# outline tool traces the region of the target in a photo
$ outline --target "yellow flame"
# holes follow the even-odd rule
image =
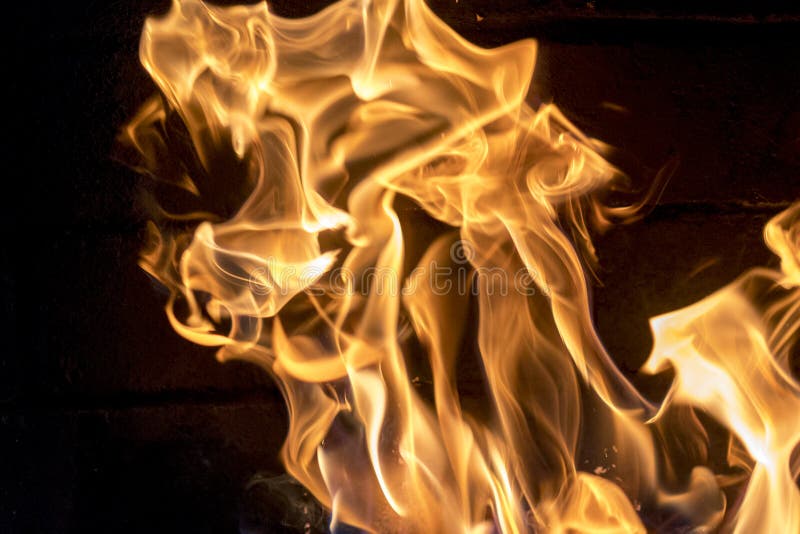
[[[755,465],[738,509],[731,519],[734,532],[791,532],[800,526],[800,492],[795,481],[798,469],[792,468],[791,458],[800,439],[800,386],[787,368],[788,352],[795,345],[800,322],[800,289],[796,283],[800,202],[770,221],[765,230],[767,242],[782,261],[783,274],[760,269],[747,274],[729,286],[687,308],[651,319],[656,344],[643,370],[654,373],[671,365],[677,373],[672,389],[661,409],[669,408],[670,402],[687,403],[702,409],[726,426],[744,445]],[[760,312],[754,304],[779,289],[783,283],[790,294],[781,296],[767,313]],[[781,338],[774,338],[779,329],[785,330]],[[794,337],[794,342],[786,343],[788,337]]]
[[[140,58],[163,95],[148,102],[122,134],[140,155],[136,167],[184,193],[181,202],[194,206],[185,216],[162,209],[140,264],[171,290],[166,313],[179,334],[197,343],[220,347],[218,357],[254,361],[272,372],[287,401],[290,428],[281,454],[287,470],[333,511],[333,527],[344,523],[379,532],[645,532],[641,506],[672,510],[699,529],[712,529],[726,520],[739,532],[796,532],[800,527],[795,450],[800,434],[798,386],[789,370],[790,353],[797,341],[800,275],[797,205],[772,221],[764,236],[782,261],[782,273],[760,270],[691,307],[652,320],[656,341],[646,372],[675,368],[675,382],[666,402],[654,407],[623,377],[600,342],[591,323],[584,251],[591,255],[590,227],[635,214],[639,206],[607,208],[597,200],[618,174],[602,157],[603,145],[584,136],[552,105],[532,109],[526,102],[537,44],[529,39],[488,51],[466,42],[419,0],[342,0],[315,15],[295,21],[271,15],[266,4],[221,8],[193,0],[175,0],[167,16],[146,21]],[[712,475],[705,432],[693,409],[704,410],[732,432],[729,460],[733,467],[752,469],[739,506],[727,511],[720,486],[736,486],[737,478]],[[591,425],[595,439],[613,449],[617,463],[595,466],[578,462]],[[430,218],[451,228],[430,240],[397,207],[410,200]],[[479,361],[486,379],[480,384],[460,382],[459,367],[471,357]],[[430,369],[430,391],[414,386],[419,359]],[[465,386],[483,405],[467,405]]]

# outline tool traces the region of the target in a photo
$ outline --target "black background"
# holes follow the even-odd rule
[[[137,62],[138,40],[145,15],[166,12],[169,3],[150,1],[24,2],[5,8],[5,80],[11,91],[4,110],[9,138],[3,182],[5,211],[0,259],[4,345],[0,368],[0,532],[236,532],[239,526],[244,485],[257,473],[281,474],[277,454],[287,425],[282,400],[264,372],[243,363],[217,364],[211,351],[191,345],[172,332],[162,310],[166,298],[136,265],[145,215],[139,203],[139,177],[113,159],[116,132],[155,88]],[[601,336],[625,373],[633,374],[646,357],[651,342],[646,318],[690,303],[732,280],[750,266],[776,264],[761,242],[762,224],[800,194],[800,10],[790,2],[754,2],[748,7],[726,2],[624,2],[441,0],[430,5],[466,38],[489,47],[524,37],[540,38],[541,49],[533,86],[537,99],[556,102],[584,131],[622,149],[644,180],[674,156],[681,164],[656,209],[640,223],[613,229],[597,241],[601,267],[593,306]],[[273,10],[292,17],[311,13],[327,2],[278,2]]]

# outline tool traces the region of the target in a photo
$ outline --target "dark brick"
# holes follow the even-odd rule
[[[123,410],[48,411],[0,416],[3,437],[2,451],[6,459],[22,458],[26,461],[5,461],[2,469],[2,498],[0,502],[0,527],[5,532],[238,532],[240,499],[249,480],[258,473],[275,475],[282,471],[277,456],[286,429],[282,402],[278,398],[258,404],[230,405],[171,405]]]
[[[678,169],[666,188],[662,202],[713,203],[737,201],[754,203],[790,201],[800,196],[800,78],[783,58],[795,53],[779,42],[688,45],[667,46],[649,43],[607,46],[562,44],[549,42],[543,43],[534,80],[534,93],[545,101],[553,101],[588,134],[617,148],[618,156],[630,166],[628,171],[639,183],[645,183],[672,158],[678,158]]]
[[[762,234],[764,226],[772,214],[763,212],[712,214],[692,209],[674,209],[663,207],[657,209],[651,216],[633,225],[614,228],[596,241],[599,262],[598,277],[599,283],[595,284],[593,304],[595,320],[601,338],[618,365],[631,376],[644,362],[650,351],[652,340],[648,321],[650,317],[688,306],[728,284],[752,267],[777,267],[777,260],[763,242]]]
[[[32,244],[24,254],[14,257],[19,327],[16,332],[16,351],[5,352],[0,360],[15,375],[13,379],[4,378],[4,398],[25,403],[20,397],[37,397],[43,395],[76,395],[85,396],[179,392],[206,394],[222,391],[258,391],[272,388],[270,379],[264,371],[250,364],[235,362],[222,365],[214,357],[214,351],[183,340],[169,325],[163,308],[167,297],[165,291],[136,265],[142,236],[131,232],[114,235],[91,235],[66,231],[55,235],[28,234]]]

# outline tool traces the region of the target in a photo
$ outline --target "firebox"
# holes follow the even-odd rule
[[[799,12],[791,6],[765,4],[759,7],[603,3],[425,2],[421,0],[344,0],[307,5],[176,0],[168,5],[103,6],[85,14],[73,6],[36,6],[18,33],[27,46],[17,87],[38,101],[23,112],[15,164],[32,206],[13,213],[19,249],[5,255],[6,317],[15,346],[4,359],[3,427],[9,461],[3,509],[9,531],[470,532],[796,532],[800,525],[798,340],[800,320],[799,81],[792,63]],[[28,37],[29,24],[45,30],[42,40]]]

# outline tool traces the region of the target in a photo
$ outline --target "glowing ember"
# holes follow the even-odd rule
[[[166,313],[177,332],[196,343],[219,347],[219,359],[239,358],[257,362],[273,374],[287,401],[291,426],[281,454],[287,470],[333,512],[333,530],[341,521],[370,531],[435,532],[644,532],[646,512],[665,511],[701,532],[722,525],[741,532],[800,532],[800,493],[797,489],[800,389],[788,366],[800,322],[800,204],[775,218],[765,230],[768,244],[782,260],[782,272],[757,270],[693,306],[652,320],[656,343],[644,371],[676,370],[672,391],[660,405],[650,405],[618,371],[593,330],[585,271],[592,252],[588,229],[637,212],[637,208],[604,207],[598,195],[611,187],[617,173],[600,155],[603,146],[581,135],[552,105],[533,110],[526,102],[537,46],[526,40],[493,50],[480,49],[460,38],[421,2],[344,0],[307,19],[292,20],[271,16],[266,5],[218,8],[192,0],[176,0],[167,16],[146,22],[140,58],[163,94],[146,104],[124,133],[145,172],[183,191],[180,216],[164,205],[141,265],[171,290]],[[460,358],[479,357],[485,372],[485,411],[468,410],[462,403],[457,375]],[[705,431],[693,409],[707,413],[731,432],[728,459],[710,458]],[[401,205],[413,203],[447,230],[430,240],[404,222]],[[602,465],[578,465],[577,448],[588,441],[607,445]],[[420,358],[433,378],[429,390],[416,385]],[[595,435],[587,435],[587,403]],[[727,463],[730,470],[715,475],[711,468]]]

